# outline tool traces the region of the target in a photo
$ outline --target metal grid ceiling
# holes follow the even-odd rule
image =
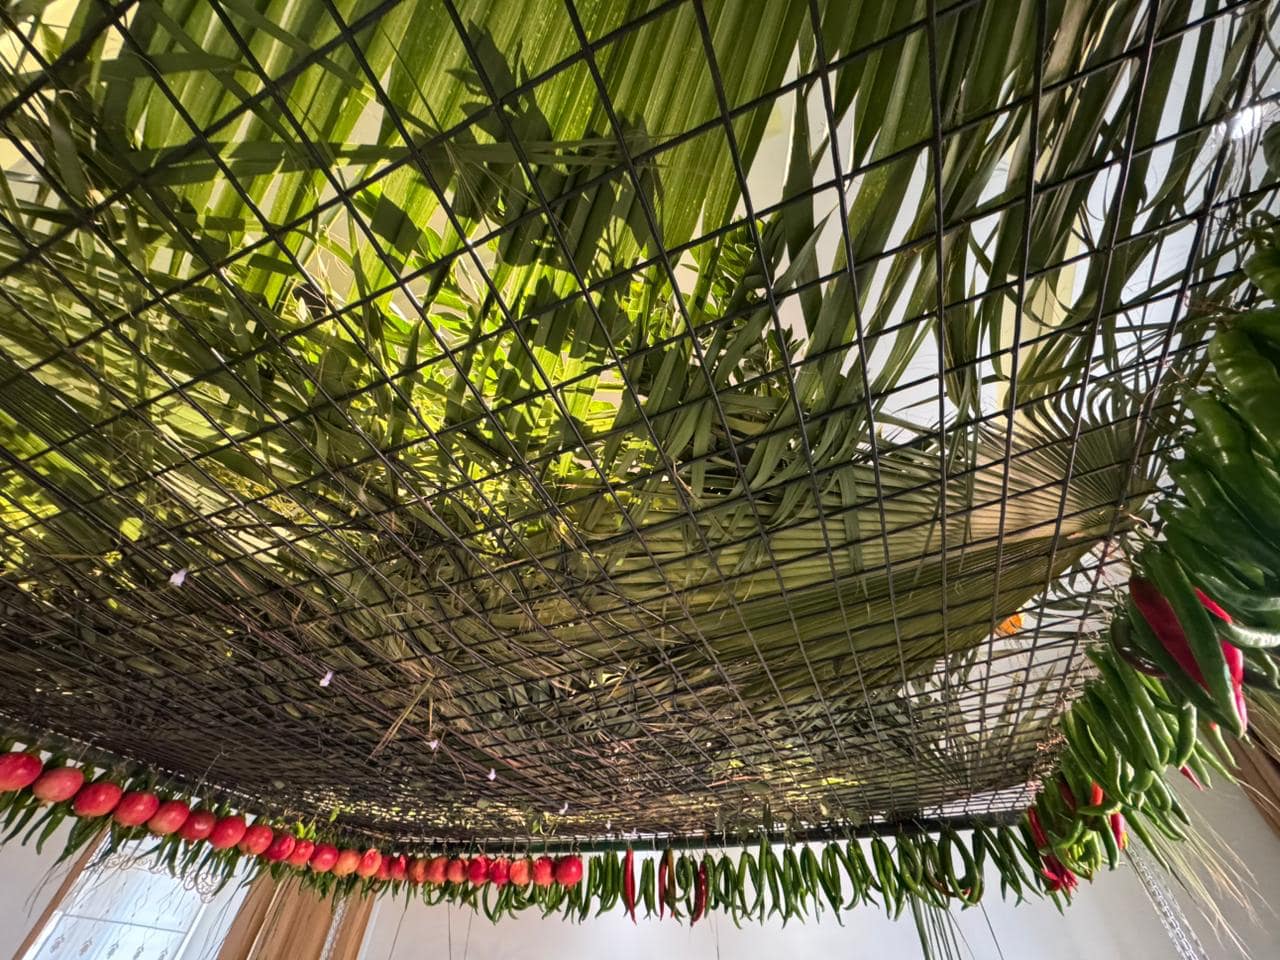
[[[177,784],[212,784],[286,815],[334,811],[348,828],[401,839],[728,833],[780,821],[802,830],[929,816],[969,818],[1014,809],[1052,752],[1050,723],[1084,677],[1081,648],[1124,568],[1115,547],[1137,525],[1177,421],[1169,384],[1196,371],[1205,314],[1234,302],[1240,229],[1277,205],[1259,136],[1275,113],[1275,9],[1264,2],[652,2],[98,2],[0,10],[6,93],[0,115],[7,193],[0,207],[0,537],[0,709],[15,726],[160,769]]]

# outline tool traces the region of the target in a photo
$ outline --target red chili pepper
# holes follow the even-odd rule
[[[1096,782],[1092,782],[1091,787],[1091,795],[1090,802],[1092,806],[1100,806],[1104,803],[1105,799],[1103,788]]]
[[[1183,629],[1169,601],[1150,582],[1135,576],[1130,579],[1130,594],[1135,604],[1165,650],[1194,681],[1204,687],[1205,683],[1202,672],[1191,650]]]
[[[1180,773],[1189,780],[1196,789],[1201,791],[1204,790],[1204,786],[1195,773],[1189,767],[1184,765],[1180,769]]]
[[[1054,854],[1042,855],[1042,866],[1041,873],[1049,882],[1049,891],[1065,891],[1069,895],[1078,885],[1078,877],[1068,868]]]
[[[1219,605],[1199,588],[1195,588],[1195,593],[1197,597],[1206,610],[1216,617],[1230,625],[1233,621],[1232,617]]]
[[[636,923],[636,886],[634,867],[634,851],[628,847],[624,858],[623,881],[623,888],[624,904],[634,923]]]
[[[1118,846],[1122,849],[1126,849],[1128,842],[1128,837],[1125,819],[1121,813],[1117,812],[1110,815],[1109,820],[1112,833]]]
[[[1221,640],[1221,648],[1230,673],[1236,709],[1244,725],[1247,726],[1247,710],[1243,689],[1243,654],[1237,647],[1225,640]],[[1197,587],[1195,591],[1197,597],[1208,612],[1229,625],[1234,619],[1219,605]]]
[[[1042,849],[1050,847],[1051,845],[1039,819],[1035,806],[1033,806],[1028,808],[1027,815],[1031,832],[1038,848]]]
[[[1131,597],[1166,650],[1192,679],[1203,688],[1207,689],[1207,685],[1177,617],[1167,599],[1150,583],[1138,577],[1132,577],[1130,583]],[[1247,711],[1243,688],[1243,655],[1234,645],[1225,640],[1220,640],[1221,648],[1230,672],[1236,710],[1244,726],[1247,726]],[[1196,587],[1195,594],[1200,602],[1210,614],[1227,623],[1233,623],[1230,615],[1200,589]]]
[[[1028,808],[1027,815],[1030,829],[1034,840],[1041,852],[1042,868],[1041,872],[1048,882],[1050,891],[1065,891],[1069,894],[1078,886],[1078,878],[1055,855],[1042,853],[1045,849],[1050,849],[1051,845],[1039,819],[1035,806]]]
[[[657,883],[658,887],[659,916],[661,920],[664,915],[665,908],[668,877],[668,861],[666,856],[663,856],[659,862]]]
[[[690,920],[691,927],[703,915],[706,906],[708,882],[708,874],[705,862],[699,864],[697,879],[694,908]]]
[[[1059,861],[1057,857],[1051,855],[1043,858],[1044,866],[1041,873],[1049,882],[1049,888],[1051,892],[1064,891],[1069,895],[1078,887],[1078,878],[1074,873]]]
[[[1059,778],[1057,784],[1059,792],[1064,804],[1070,812],[1074,813],[1077,806],[1076,799],[1068,783],[1063,778]]]
[[[1247,709],[1243,687],[1243,674],[1244,666],[1242,650],[1224,640],[1221,644],[1222,649],[1229,671],[1236,711],[1244,727],[1248,727]]]

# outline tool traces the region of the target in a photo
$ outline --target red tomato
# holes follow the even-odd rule
[[[30,753],[13,751],[0,756],[0,793],[19,790],[31,785],[40,775],[44,765],[39,757]]]
[[[511,863],[507,860],[499,858],[492,861],[490,865],[489,874],[490,881],[496,886],[500,887],[506,885],[510,879]]]
[[[293,851],[287,858],[287,863],[292,866],[299,868],[305,867],[311,859],[316,847],[313,841],[304,839],[300,839],[296,841]]]
[[[426,872],[426,882],[436,885],[440,885],[446,882],[447,876],[447,870],[449,862],[445,857],[433,857],[429,862]]]
[[[562,857],[556,862],[554,874],[556,882],[564,886],[573,886],[581,881],[583,874],[583,867],[581,858],[575,855]]]
[[[343,849],[340,853],[333,867],[333,873],[337,876],[347,876],[355,872],[361,861],[361,855],[358,851],[350,849]]]
[[[209,810],[194,810],[189,816],[178,832],[182,839],[189,842],[194,842],[209,838],[217,823],[217,817]]]
[[[357,875],[363,878],[368,878],[377,874],[383,862],[383,858],[380,852],[371,848],[364,853],[359,862],[356,869]]]
[[[468,872],[467,864],[465,860],[454,858],[456,859],[449,860],[446,867],[445,876],[448,881],[452,883],[461,883],[466,880]]]
[[[296,846],[297,841],[293,835],[282,832],[276,836],[264,852],[264,858],[271,862],[279,862],[285,860],[291,856]]]
[[[43,802],[54,803],[65,801],[76,795],[84,783],[84,774],[81,769],[69,767],[57,767],[46,770],[32,785],[32,794]]]
[[[309,863],[311,869],[318,873],[324,873],[335,869],[335,865],[339,859],[340,855],[337,848],[329,844],[321,843],[316,846]]]
[[[123,790],[116,784],[104,780],[92,783],[82,788],[77,794],[73,803],[73,810],[79,817],[97,817],[104,816],[112,812],[123,796]]]
[[[209,836],[210,845],[219,850],[229,848],[239,844],[246,832],[246,826],[244,818],[238,815],[232,815],[220,819],[213,828]]]
[[[428,873],[431,861],[425,858],[414,858],[409,864],[407,870],[407,875],[410,882],[416,885],[420,885],[426,883],[428,878]]]
[[[247,828],[238,845],[238,849],[247,854],[255,856],[263,854],[270,846],[274,838],[274,833],[270,827],[260,823],[256,823]]]
[[[547,856],[537,858],[533,865],[532,878],[535,885],[546,887],[551,885],[554,880],[554,862]]]
[[[160,804],[157,810],[147,822],[148,829],[157,835],[166,836],[174,833],[184,826],[190,815],[189,806],[184,802],[177,800],[171,800]]]
[[[126,827],[136,827],[146,822],[159,810],[160,802],[156,795],[148,791],[131,791],[123,796],[114,809],[113,818],[119,824]]]

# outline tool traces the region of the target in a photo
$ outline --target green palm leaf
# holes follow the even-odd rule
[[[164,717],[167,703],[216,697],[238,736],[277,754],[295,737],[322,737],[346,769],[295,768],[297,803],[353,806],[350,823],[413,832],[507,833],[550,788],[584,797],[576,829],[594,831],[615,812],[641,828],[700,829],[711,796],[735,819],[766,798],[802,817],[908,812],[1021,783],[1059,689],[1028,671],[1001,739],[960,735],[959,691],[991,693],[981,666],[997,621],[1041,604],[1031,631],[1052,643],[1075,635],[1046,624],[1054,589],[1097,566],[1100,545],[1138,525],[1174,415],[1160,403],[1168,320],[1137,317],[1133,298],[1176,290],[1179,274],[1150,274],[1217,156],[1216,122],[1241,102],[1234,65],[1252,64],[1265,11],[1251,6],[1229,30],[1212,3],[1202,29],[1186,29],[1192,4],[1166,3],[1149,31],[1143,3],[1023,5],[819,4],[820,44],[806,3],[581,3],[167,2],[140,4],[114,26],[87,0],[65,19],[24,9],[5,29],[3,161],[0,534],[11,623],[56,639],[14,652],[17,673],[82,697],[53,723],[192,771],[210,766],[217,743],[179,762],[114,727],[106,676]],[[350,786],[369,753],[404,777],[372,796]],[[342,675],[343,732],[311,687],[321,666]],[[504,770],[499,801],[477,813],[472,781],[491,767]],[[1246,161],[1229,184],[1246,210],[1268,194]],[[231,763],[213,777],[252,793],[269,789],[257,773]],[[1121,161],[1134,189],[1093,210]],[[1193,272],[1210,278],[1230,245],[1219,241]],[[1038,185],[1029,229],[1024,194],[1029,162]],[[435,762],[424,741],[442,741],[453,767]],[[1012,758],[992,774],[997,741]],[[182,568],[191,587],[164,586]]]

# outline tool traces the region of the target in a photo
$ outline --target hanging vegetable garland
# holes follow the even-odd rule
[[[1020,897],[1052,893],[1052,887],[1035,872],[1038,861],[1033,835],[1025,824],[978,828],[967,840],[951,828],[938,835],[898,835],[892,848],[884,838],[873,837],[867,850],[854,838],[821,847],[776,845],[766,838],[734,855],[667,850],[640,863],[634,850],[600,853],[583,860],[579,855],[503,857],[422,851],[396,852],[340,846],[325,840],[315,825],[274,826],[223,808],[192,807],[186,800],[162,797],[138,782],[122,786],[102,776],[87,783],[84,771],[22,750],[0,756],[0,801],[6,842],[20,835],[40,847],[67,818],[76,818],[62,858],[106,833],[112,850],[129,841],[154,839],[150,854],[183,876],[198,872],[227,881],[242,867],[295,878],[323,895],[385,893],[418,896],[430,903],[449,901],[481,909],[492,919],[532,908],[578,920],[619,908],[636,921],[640,914],[696,923],[713,910],[729,914],[734,921],[805,918],[830,910],[836,915],[859,904],[879,903],[895,918],[916,898],[941,906],[951,901],[975,904],[983,894],[983,877],[989,862],[1001,874],[1003,891]],[[52,793],[40,784],[58,784]]]
[[[158,795],[146,780],[123,783],[26,749],[0,754],[0,811],[5,842],[17,838],[41,846],[66,819],[75,818],[63,858],[106,833],[110,847],[151,837],[151,854],[176,874],[208,873],[227,881],[243,866],[297,878],[323,895],[388,892],[473,906],[492,919],[533,908],[579,920],[615,909],[696,923],[713,910],[728,914],[734,921],[802,918],[877,903],[895,918],[913,901],[935,906],[979,903],[988,874],[999,876],[1001,896],[1069,898],[1081,879],[1117,865],[1132,833],[1163,864],[1169,845],[1184,841],[1191,821],[1164,778],[1177,770],[1200,790],[1232,774],[1226,736],[1243,737],[1248,728],[1245,688],[1280,693],[1280,309],[1275,305],[1224,318],[1208,349],[1218,380],[1211,390],[1184,398],[1194,426],[1170,472],[1178,492],[1158,505],[1162,536],[1136,552],[1127,596],[1110,623],[1108,642],[1088,652],[1098,674],[1060,719],[1063,747],[1058,765],[1018,824],[977,825],[965,838],[949,827],[937,835],[898,830],[891,844],[882,836],[829,842],[819,849],[761,839],[732,854],[666,851],[640,859],[632,849],[593,855],[585,864],[579,855],[498,857],[421,850],[395,851],[342,846],[314,823],[281,827],[227,808]],[[1270,243],[1246,263],[1247,275],[1271,301],[1280,300],[1280,247]]]
[[[1231,755],[1222,731],[1243,738],[1248,726],[1245,686],[1275,693],[1280,686],[1280,454],[1280,308],[1280,248],[1270,242],[1246,263],[1246,273],[1273,305],[1222,318],[1208,351],[1217,379],[1211,390],[1182,398],[1195,424],[1170,472],[1178,492],[1158,505],[1162,536],[1135,553],[1128,596],[1111,621],[1108,646],[1089,653],[1100,674],[1060,721],[1066,744],[1054,782],[1043,789],[1027,816],[1052,883],[1062,890],[1075,886],[1075,873],[1091,874],[1103,859],[1113,867],[1131,829],[1161,862],[1164,845],[1184,841],[1191,821],[1163,780],[1167,768],[1176,769],[1200,790],[1210,786],[1214,772],[1230,779]]]

